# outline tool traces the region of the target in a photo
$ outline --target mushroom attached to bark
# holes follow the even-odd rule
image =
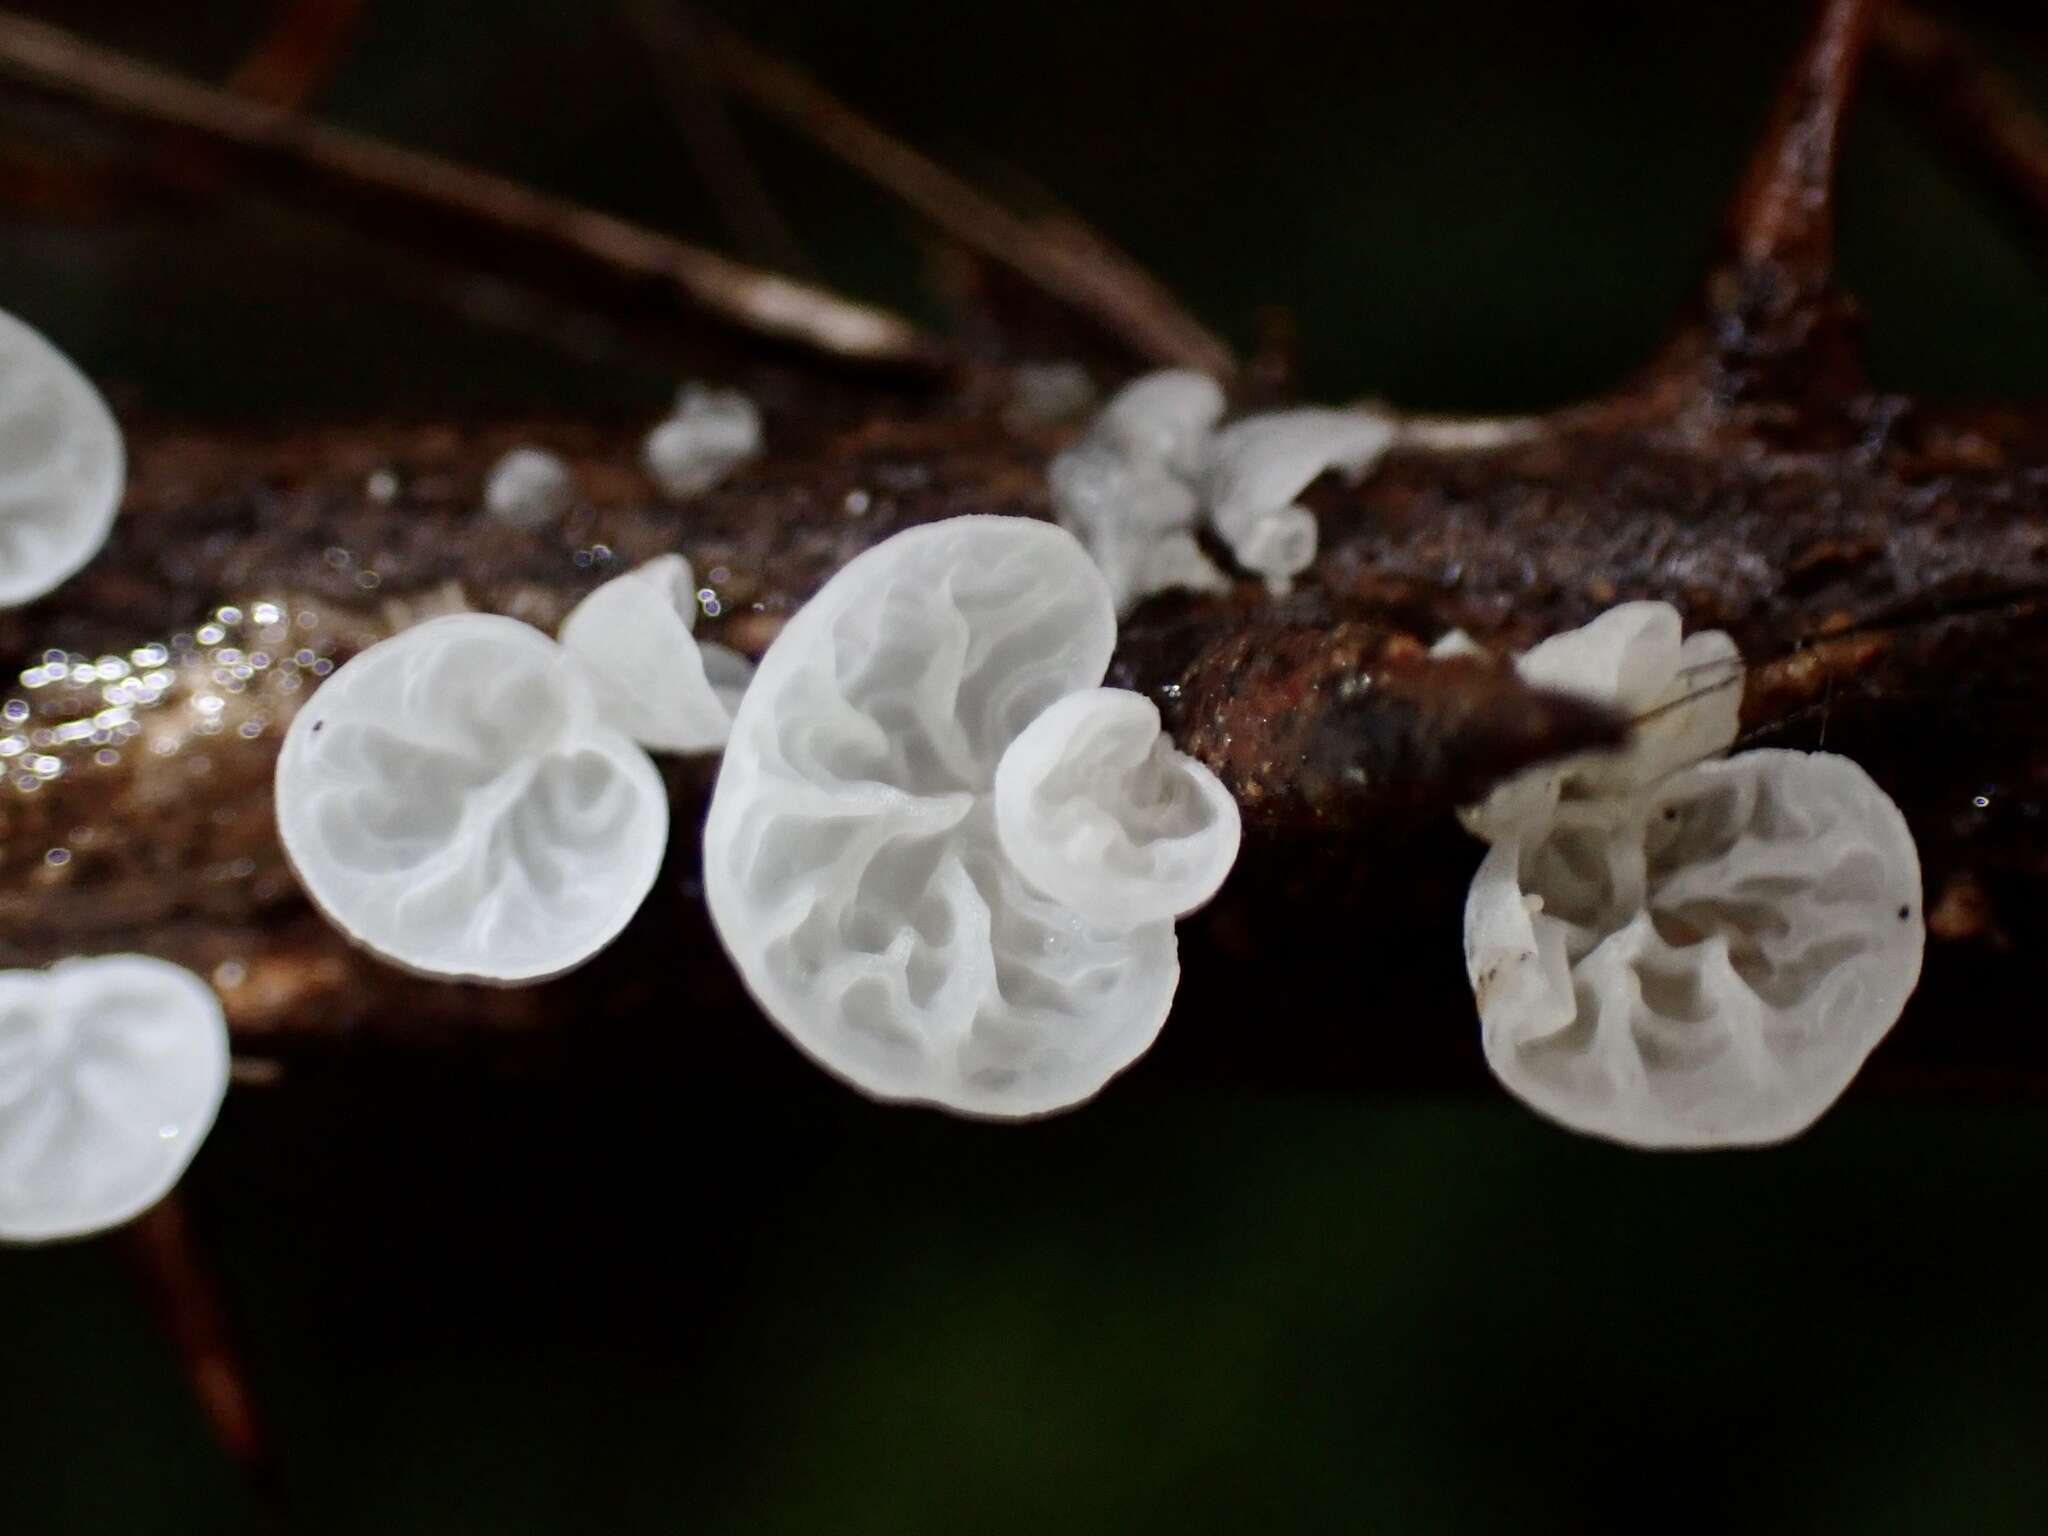
[[[311,899],[351,939],[401,967],[427,975],[513,985],[539,981],[579,966],[615,938],[643,901],[659,870],[667,834],[668,803],[661,777],[639,746],[603,718],[587,673],[561,646],[528,625],[496,615],[462,614],[427,621],[367,649],[335,672],[300,710],[287,733],[276,770],[276,810],[282,845]]]
[[[76,366],[34,329],[0,311],[0,607],[23,605],[54,589],[83,567],[104,545],[120,502],[125,474],[125,455],[121,434],[104,400]]]
[[[1724,753],[1736,739],[1742,696],[1743,663],[1731,638],[1721,631],[1701,631],[1683,637],[1679,612],[1667,603],[1642,601],[1618,605],[1580,628],[1543,640],[1516,661],[1517,672],[1530,684],[1581,695],[1623,710],[1634,722],[1629,746],[1619,753],[1590,755],[1528,771],[1498,787],[1484,803],[1465,812],[1464,821],[1474,833],[1492,841],[1518,826],[1541,821],[1562,801],[1639,793],[1671,771]]]
[[[83,1236],[126,1222],[154,1205],[176,1184],[212,1125],[228,1080],[229,1050],[222,1008],[214,992],[188,970],[139,954],[65,960],[45,971],[0,971],[0,1241],[36,1242]]]
[[[1204,474],[1204,497],[1214,529],[1246,568],[1264,576],[1271,590],[1285,593],[1293,577],[1313,563],[1317,541],[1313,516],[1294,502],[1322,474],[1335,470],[1354,480],[1368,472],[1394,442],[1394,421],[1376,412],[1310,407],[1250,416],[1218,432],[1209,446]]]
[[[1081,545],[1061,529],[1014,517],[966,517],[902,532],[849,562],[777,635],[739,708],[711,806],[705,836],[705,889],[715,923],[748,986],[769,1017],[818,1062],[870,1095],[994,1117],[1031,1117],[1083,1102],[1147,1049],[1165,1019],[1179,976],[1172,914],[1186,890],[1208,883],[1207,865],[1143,920],[1098,924],[1020,870],[999,829],[997,767],[1051,706],[1101,684],[1116,637],[1111,594]],[[1041,745],[1040,760],[1074,769],[1076,798],[1092,794],[1118,814],[1153,803],[1158,768],[1178,795],[1177,767],[1103,754],[1114,783],[1086,779],[1055,742]],[[1073,834],[1049,807],[1069,859],[1084,854],[1092,808],[1082,807]],[[1146,809],[1122,829],[1133,844],[1154,833]],[[1189,829],[1165,817],[1168,838]]]
[[[1464,940],[1487,1060],[1504,1085],[1536,1109],[1580,1131],[1647,1148],[1771,1143],[1800,1133],[1836,1099],[1901,1012],[1917,981],[1925,939],[1915,843],[1896,807],[1856,764],[1836,755],[1763,750],[1681,769],[1642,794],[1559,804],[1549,820],[1524,826],[1495,842],[1470,890]]]
[[[585,669],[607,722],[652,750],[682,753],[717,751],[727,739],[733,711],[751,675],[751,664],[738,651],[693,637],[699,601],[692,567],[681,555],[661,556],[596,588],[564,619],[559,642]]]

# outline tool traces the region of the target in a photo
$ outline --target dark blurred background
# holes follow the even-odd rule
[[[874,1108],[796,1064],[768,1089],[708,1093],[689,1071],[692,979],[675,977],[675,1049],[650,1062],[567,1048],[535,1061],[354,1056],[233,1097],[184,1188],[222,1277],[278,1440],[296,1529],[346,1532],[1396,1530],[2048,1530],[2048,1296],[2033,1237],[2048,1186],[2048,1119],[2029,1109],[1859,1095],[1787,1150],[1652,1158],[1577,1140],[1528,1116],[1474,1067],[1458,1093],[1378,1098],[1188,1085],[1164,1047],[1078,1115],[1021,1129]],[[1272,305],[1295,317],[1308,389],[1441,409],[1538,408],[1608,386],[1649,353],[1698,278],[1721,208],[1805,17],[1803,5],[1445,4],[979,7],[793,0],[725,9],[728,19],[921,147],[1021,205],[1066,205],[1112,235],[1241,345]],[[683,362],[602,317],[536,332],[517,295],[303,210],[235,194],[204,208],[145,198],[94,212],[30,197],[0,209],[0,304],[50,333],[129,411],[237,424],[293,417],[652,412],[670,397]],[[720,236],[644,54],[609,3],[378,0],[317,112],[714,242]],[[255,1506],[199,1420],[111,1241],[0,1256],[0,1532],[226,1532],[249,1526]],[[1878,70],[1848,153],[1840,268],[1866,306],[1878,382],[1935,396],[2048,397],[2048,267],[1960,185],[1883,91]],[[824,278],[940,322],[923,235],[892,205],[782,129],[738,112],[749,147]],[[32,13],[210,80],[225,77],[271,14],[263,3],[65,0]],[[2048,37],[2033,2],[1948,11],[2048,103]],[[124,141],[0,92],[0,144],[99,153]],[[1392,1030],[1370,995],[1298,997],[1275,975],[1272,1004]]]

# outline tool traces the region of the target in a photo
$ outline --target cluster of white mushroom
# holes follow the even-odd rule
[[[1853,761],[1831,754],[1758,749],[1722,759],[1736,738],[1743,669],[1734,643],[1718,631],[1683,638],[1678,612],[1665,603],[1632,602],[1533,648],[1516,663],[1528,681],[1613,703],[1635,719],[1627,750],[1553,765],[1518,776],[1464,815],[1469,827],[1492,845],[1469,892],[1464,945],[1488,1062],[1505,1086],[1541,1112],[1582,1131],[1640,1147],[1696,1147],[1769,1143],[1797,1135],[1833,1103],[1901,1012],[1917,981],[1925,938],[1917,850],[1899,810]]]
[[[308,895],[349,938],[404,968],[426,975],[509,985],[529,984],[574,969],[613,940],[640,907],[658,874],[667,838],[668,793],[647,752],[712,752],[722,747],[751,668],[737,652],[694,639],[697,591],[688,562],[672,554],[603,584],[571,611],[556,640],[511,617],[466,612],[428,620],[366,649],[335,672],[292,721],[275,768],[276,809],[282,846]]]
[[[46,970],[0,971],[0,1241],[37,1242],[88,1234],[127,1221],[158,1201],[174,1185],[212,1124],[228,1080],[227,1034],[219,1000],[200,978],[164,961],[133,955],[72,959]],[[0,607],[29,603],[65,582],[99,552],[113,524],[126,472],[122,436],[102,397],[74,365],[36,331],[0,312]]]
[[[846,565],[785,625],[759,664],[693,635],[700,599],[687,560],[667,555],[596,588],[551,637],[513,618],[462,612],[415,623],[341,666],[292,720],[274,776],[280,840],[309,897],[346,936],[395,965],[427,976],[520,986],[574,969],[619,935],[658,878],[668,834],[668,793],[648,753],[725,753],[703,837],[705,894],[721,939],[762,1009],[803,1051],[870,1096],[1007,1119],[1083,1103],[1153,1043],[1179,983],[1175,921],[1210,900],[1236,860],[1240,813],[1213,773],[1175,748],[1144,696],[1104,686],[1120,610],[1155,590],[1228,584],[1196,539],[1201,522],[1278,592],[1315,557],[1316,521],[1296,500],[1325,471],[1365,474],[1394,440],[1389,419],[1364,411],[1294,410],[1222,426],[1222,389],[1203,375],[1169,371],[1126,386],[1049,470],[1059,526],[971,516],[900,532]],[[1470,890],[1464,942],[1489,1064],[1511,1091],[1570,1127],[1645,1147],[1762,1143],[1796,1134],[1840,1093],[1914,988],[1924,940],[1917,853],[1896,807],[1847,759],[1769,750],[1721,758],[1736,738],[1742,662],[1725,634],[1682,636],[1675,609],[1632,602],[1519,658],[1528,680],[1616,704],[1635,720],[1629,747],[1524,773],[1463,815],[1491,848]],[[227,1083],[227,1034],[218,998],[198,977],[157,959],[121,955],[0,974],[0,1238],[31,1241],[95,1231],[140,1213],[171,1188],[211,1123]],[[107,537],[124,476],[119,430],[91,385],[40,336],[0,314],[0,604],[30,601],[80,568]],[[760,416],[744,396],[691,389],[645,445],[646,465],[670,495],[699,495],[760,447]],[[566,465],[537,449],[501,459],[485,491],[490,515],[524,528],[559,519],[575,495]]]
[[[1262,577],[1271,591],[1283,594],[1315,558],[1319,534],[1315,517],[1296,500],[1318,477],[1333,470],[1356,480],[1370,470],[1395,440],[1394,422],[1375,411],[1305,408],[1253,415],[1219,429],[1226,403],[1220,384],[1199,372],[1171,370],[1145,376],[1124,387],[1105,406],[1080,441],[1056,457],[1048,473],[1056,520],[1082,539],[1110,586],[1120,613],[1152,593],[1174,589],[1219,590],[1229,582],[1196,540],[1197,525],[1206,522],[1241,567]]]

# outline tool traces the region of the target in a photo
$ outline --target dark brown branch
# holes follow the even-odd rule
[[[1971,169],[2036,239],[2038,252],[2048,259],[2048,121],[2031,106],[2014,82],[1946,24],[1896,0],[1879,8],[1874,38],[1881,56],[1931,131],[1949,146],[1958,162]]]
[[[907,320],[739,263],[694,245],[494,175],[321,123],[165,72],[89,43],[62,30],[0,11],[0,75],[37,90],[157,130],[175,129],[237,154],[252,167],[284,172],[281,183],[307,196],[346,192],[406,219],[456,226],[500,252],[520,245],[569,262],[582,276],[659,291],[740,329],[862,362],[925,366],[937,360],[937,346]]]
[[[715,200],[730,234],[754,260],[784,272],[804,272],[808,267],[794,234],[769,196],[727,114],[718,83],[703,61],[703,22],[695,8],[678,0],[619,0],[626,20],[642,43],[657,74],[662,97],[699,174]]]
[[[1016,215],[838,100],[802,73],[758,49],[728,29],[705,22],[707,59],[734,91],[779,118],[907,203],[953,239],[985,259],[1013,270],[1084,315],[1129,346],[1139,360],[1157,365],[1190,367],[1228,378],[1236,366],[1228,346],[1187,313],[1155,278],[1096,234],[1085,241],[1052,235]]]

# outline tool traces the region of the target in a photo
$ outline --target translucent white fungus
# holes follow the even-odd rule
[[[1899,1015],[1918,978],[1924,942],[1919,863],[1912,838],[1896,807],[1855,764],[1839,756],[1764,750],[1681,769],[1641,794],[1561,802],[1551,817],[1508,833],[1495,843],[1471,889],[1465,917],[1466,962],[1479,1007],[1485,1055],[1501,1082],[1536,1109],[1581,1131],[1646,1148],[1770,1143],[1798,1134],[1834,1101]]]
[[[560,629],[560,644],[586,669],[605,721],[639,743],[657,751],[685,753],[719,750],[729,734],[732,712],[752,673],[751,663],[730,648],[696,641],[692,632],[699,607],[695,579],[688,561],[678,555],[662,556],[597,588],[572,610]]]
[[[1062,697],[1100,685],[1115,641],[1111,594],[1080,543],[1059,528],[1015,517],[967,517],[904,531],[849,562],[777,635],[739,707],[709,814],[704,843],[706,895],[720,935],[762,1008],[804,1051],[875,1098],[929,1102],[980,1116],[1015,1117],[1055,1111],[1087,1099],[1147,1048],[1165,1019],[1179,976],[1171,918],[1103,928],[1029,881],[1002,848],[994,800],[998,764],[1027,728]]]
[[[1454,629],[1447,632],[1432,645],[1428,654],[1434,660],[1441,660],[1470,657],[1483,658],[1490,656],[1490,652],[1463,629]]]
[[[1292,578],[1313,564],[1318,544],[1318,526],[1312,513],[1300,506],[1288,506],[1254,520],[1232,549],[1241,566],[1263,577],[1270,592],[1282,596],[1292,589]]]
[[[0,311],[0,607],[25,604],[56,588],[85,565],[105,543],[120,501],[125,477],[125,455],[121,434],[103,399],[81,372],[43,336],[10,315]]]
[[[121,1224],[153,1206],[175,1185],[213,1124],[229,1078],[228,1037],[219,998],[198,977],[176,965],[135,954],[64,961],[45,971],[0,971],[0,1241],[33,1242],[81,1236]]]
[[[1251,416],[1224,428],[1210,440],[1203,475],[1203,496],[1213,527],[1246,567],[1260,572],[1277,591],[1314,559],[1313,516],[1294,504],[1297,497],[1325,472],[1337,471],[1356,481],[1374,466],[1396,439],[1393,419],[1371,411],[1303,408]]]
[[[1219,383],[1211,376],[1188,370],[1164,370],[1140,377],[1123,387],[1104,407],[1090,434],[1131,462],[1156,464],[1189,479],[1197,475],[1204,465],[1210,437],[1225,410],[1225,396]]]
[[[1484,804],[1465,813],[1467,827],[1491,841],[1515,826],[1541,820],[1562,800],[1637,793],[1678,768],[1725,752],[1737,737],[1742,693],[1743,664],[1731,638],[1720,631],[1701,631],[1681,639],[1681,619],[1675,608],[1663,602],[1628,602],[1609,610],[1585,626],[1544,640],[1517,660],[1517,672],[1532,685],[1573,693],[1619,708],[1633,720],[1630,746],[1618,753],[1592,754],[1528,771],[1497,788]]]
[[[283,847],[311,899],[352,939],[403,968],[430,975],[512,985],[536,981],[573,969],[615,939],[650,890],[662,860],[669,816],[663,781],[642,749],[603,718],[587,674],[560,645],[523,623],[496,615],[461,614],[428,621],[369,648],[337,670],[299,711],[286,736],[276,769],[276,811]]]
[[[741,463],[759,454],[762,446],[762,421],[756,405],[741,392],[690,385],[683,390],[673,415],[653,429],[643,444],[643,460],[650,474],[665,493],[680,499],[699,495],[717,486]]]
[[[1191,537],[1201,509],[1195,484],[1210,432],[1225,408],[1221,385],[1204,374],[1172,369],[1142,377],[1122,388],[1101,411],[1082,440],[1056,457],[1047,475],[1057,522],[1084,542],[1108,582],[1119,613],[1154,592],[1184,585],[1211,591],[1228,583]]]
[[[1111,931],[1174,918],[1193,911],[1211,898],[1235,862],[1241,833],[1237,804],[1212,771],[1174,747],[1151,700],[1123,689],[1097,688],[1073,693],[1051,705],[1021,732],[999,760],[993,785],[996,823],[1003,850],[1025,878],[1099,928]]]
[[[524,446],[512,448],[495,463],[486,480],[485,499],[487,512],[503,523],[523,529],[535,529],[559,521],[574,502],[575,486],[570,468],[558,456],[536,447]]]

